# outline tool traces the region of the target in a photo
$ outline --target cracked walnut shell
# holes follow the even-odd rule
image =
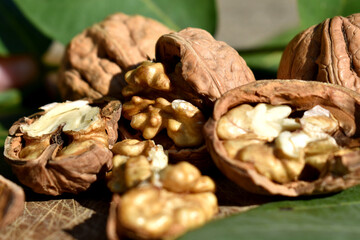
[[[244,60],[235,49],[224,42],[215,40],[207,31],[195,28],[187,28],[178,32],[166,34],[160,37],[156,44],[156,61],[163,64],[170,79],[175,96],[184,100],[188,101],[197,106],[203,111],[209,112],[215,100],[229,90],[255,80],[254,75]]]
[[[17,218],[23,211],[25,203],[25,196],[24,192],[21,187],[20,187],[14,183],[0,175],[0,228],[2,228],[9,224]]]
[[[4,154],[14,173],[23,184],[30,187],[33,191],[44,194],[57,195],[67,192],[76,193],[86,190],[94,182],[112,168],[112,153],[110,149],[117,140],[118,121],[120,117],[121,105],[118,100],[102,99],[93,101],[81,100],[49,104],[41,108],[45,111],[30,116],[22,118],[13,124],[5,141]]]
[[[337,84],[351,89],[360,92],[360,34],[359,30],[360,26],[360,14],[356,13],[347,17],[338,16],[327,19],[321,23],[311,27],[298,34],[287,46],[283,53],[279,67],[277,77],[280,79],[292,79],[313,80]]]
[[[152,19],[137,15],[133,16],[129,16],[122,13],[118,13],[109,16],[102,21],[86,29],[81,33],[72,39],[67,47],[61,68],[59,73],[58,86],[62,98],[68,100],[75,100],[87,97],[96,99],[106,95],[120,98],[123,81],[123,76],[124,72],[132,68],[141,62],[146,60],[155,58],[155,45],[158,38],[162,35],[172,31],[160,23]]]
[[[199,167],[207,156],[202,131],[202,127],[207,118],[211,114],[214,101],[227,91],[233,88],[255,80],[253,74],[239,54],[231,47],[223,42],[217,41],[205,30],[193,28],[187,28],[178,32],[162,35],[156,45],[156,57],[155,62],[145,61],[135,69],[126,73],[125,78],[128,85],[124,87],[122,93],[126,100],[123,110],[124,119],[131,121],[130,123],[122,122],[120,128],[123,138],[137,138],[141,134],[140,138],[151,139],[160,144],[168,151],[170,160],[176,161],[187,159]],[[136,131],[132,131],[129,125]]]
[[[355,92],[343,87],[331,84],[310,81],[292,80],[261,80],[232,90],[222,96],[215,104],[213,116],[205,125],[206,144],[216,165],[227,177],[248,191],[264,194],[291,196],[318,194],[340,191],[360,183],[358,179],[359,174],[360,150],[359,138],[360,130],[359,120],[360,96]],[[226,122],[230,120],[231,124],[246,126],[236,132],[229,130],[230,134],[240,134],[236,136],[229,135],[230,142],[225,141],[227,134],[224,127],[219,129],[219,123],[223,116],[228,116]],[[253,116],[249,124],[249,118],[235,113],[231,115],[226,115],[233,111],[242,105],[242,114],[247,110],[247,116]],[[253,110],[262,105],[265,110]],[[300,114],[305,115],[299,119]],[[223,132],[220,136],[219,130]],[[256,114],[262,117],[257,118]]]

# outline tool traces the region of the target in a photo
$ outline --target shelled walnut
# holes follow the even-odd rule
[[[11,223],[13,221],[23,212],[25,203],[25,197],[24,192],[21,187],[20,187],[14,183],[0,175],[0,229]]]
[[[338,16],[327,19],[321,23],[310,27],[297,35],[287,46],[283,53],[279,67],[277,77],[280,79],[293,79],[314,80],[337,84],[351,89],[360,92],[360,57],[359,53],[360,37],[359,29],[360,23],[360,12],[346,17]]]
[[[338,191],[359,184],[358,178],[360,170],[357,166],[360,161],[360,131],[358,109],[360,105],[360,95],[344,87],[316,82],[309,82],[297,80],[264,80],[248,84],[228,92],[216,102],[213,117],[205,124],[205,129],[207,145],[216,164],[225,175],[242,187],[250,191],[263,194],[277,194],[291,196],[328,193]]]
[[[59,72],[58,86],[62,97],[66,100],[77,100],[86,97],[96,99],[101,97],[107,95],[119,98],[124,83],[123,78],[124,73],[143,61],[155,58],[155,43],[161,35],[171,32],[167,27],[152,19],[137,15],[131,16],[121,13],[116,13],[86,29],[81,33],[73,38],[67,47],[61,68]]]
[[[109,239],[118,239],[125,237],[144,239],[153,239],[174,238],[189,230],[200,226],[211,220],[218,210],[217,199],[214,193],[215,189],[215,184],[209,177],[201,175],[200,171],[188,162],[181,162],[174,165],[167,165],[167,157],[162,148],[151,140],[143,141],[129,139],[118,143],[114,147],[114,167],[110,176],[109,187],[113,192],[125,192],[122,196],[115,194],[112,201],[108,220],[107,231]]]
[[[117,123],[120,117],[121,105],[118,100],[102,99],[90,101],[83,100],[54,103],[41,107],[43,111],[28,117],[22,118],[13,124],[9,131],[9,135],[5,142],[4,154],[13,171],[24,185],[28,186],[36,192],[52,195],[58,195],[65,192],[76,193],[85,190],[108,170],[112,168],[112,153],[110,149],[117,140]]]
[[[127,84],[122,91],[125,101],[123,111],[123,120],[120,127],[120,131],[124,138],[150,139],[162,145],[169,152],[170,160],[177,161],[187,159],[198,165],[205,158],[206,152],[202,132],[202,128],[207,118],[211,113],[214,101],[227,91],[233,88],[255,80],[253,74],[244,61],[235,50],[223,42],[217,41],[205,30],[188,28],[179,32],[167,34],[160,37],[156,45],[156,61],[145,61],[135,69],[125,73],[125,80]],[[133,130],[128,129],[129,124]]]

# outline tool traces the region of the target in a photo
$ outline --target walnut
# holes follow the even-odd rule
[[[131,120],[130,124],[132,128],[136,129],[141,131],[144,138],[147,139],[152,139],[163,129],[167,129],[167,135],[173,140],[175,145],[181,147],[189,147],[198,146],[203,143],[202,128],[205,122],[205,119],[199,109],[190,103],[183,100],[174,100],[170,103],[165,98],[158,98],[154,100],[149,100],[134,96],[131,101],[124,104],[123,109],[124,118]]]
[[[189,230],[200,226],[211,220],[218,210],[217,199],[214,194],[215,186],[214,182],[208,177],[201,175],[199,170],[188,162],[182,162],[175,165],[168,166],[161,171],[158,186],[154,184],[143,184],[129,190],[122,196],[115,194],[111,204],[107,227],[108,239],[119,239],[123,237],[146,239],[155,239],[174,238]]]
[[[235,50],[223,42],[217,41],[205,30],[188,28],[179,32],[167,34],[160,37],[156,45],[156,58],[153,62],[145,61],[135,69],[126,73],[125,78],[127,85],[122,92],[125,99],[123,114],[124,118],[120,125],[120,131],[123,138],[151,139],[160,144],[168,151],[170,160],[175,162],[187,159],[198,166],[209,165],[210,160],[207,154],[202,135],[202,128],[205,121],[210,114],[215,100],[230,89],[255,80],[253,74],[244,61]],[[123,120],[128,118],[128,122]],[[128,123],[132,128],[128,127]]]
[[[6,139],[4,154],[17,177],[23,184],[32,188],[35,192],[52,195],[58,195],[65,192],[76,193],[85,190],[108,170],[112,168],[112,153],[109,148],[113,146],[117,139],[117,123],[120,117],[121,105],[119,101],[108,99],[95,100],[97,101],[80,100],[49,104],[40,108],[44,111],[31,116],[22,118],[13,124],[9,131],[9,135]]]
[[[123,74],[128,70],[143,61],[155,58],[155,44],[159,37],[164,34],[169,33],[171,30],[155,20],[141,16],[129,16],[122,13],[116,13],[86,29],[81,33],[72,39],[67,47],[61,68],[59,74],[58,85],[61,95],[64,99],[76,100],[85,97],[96,99],[106,95],[120,98],[123,85]]]
[[[2,228],[14,221],[18,216],[22,214],[24,208],[25,202],[25,196],[24,192],[21,187],[20,187],[14,183],[0,175],[0,228]]]
[[[357,165],[359,161],[360,147],[357,109],[360,103],[360,96],[344,87],[322,83],[297,80],[263,80],[234,89],[223,95],[216,103],[213,116],[205,125],[205,136],[207,145],[215,163],[224,174],[243,188],[256,193],[292,196],[315,194],[321,194],[339,191],[359,183],[358,178],[359,171]],[[262,118],[258,118],[257,112],[261,113]]]
[[[160,62],[164,65],[166,72],[169,76],[174,94],[184,100],[188,101],[197,106],[203,111],[209,111],[208,107],[212,107],[216,99],[229,90],[255,80],[253,73],[248,67],[242,57],[231,47],[224,42],[215,40],[207,31],[195,28],[187,28],[178,32],[166,34],[160,37],[156,45],[156,61]]]
[[[161,145],[155,145],[154,141],[151,140],[141,141],[134,139],[127,139],[115,144],[112,150],[114,154],[113,161],[113,168],[111,172],[108,176],[109,179],[108,186],[111,191],[117,193],[121,193],[144,182],[149,181],[156,185],[158,185],[159,172],[168,165],[168,156]]]
[[[360,14],[356,13],[347,17],[338,16],[328,19],[317,25],[311,27],[298,34],[288,45],[283,53],[279,67],[277,77],[280,79],[293,79],[314,80],[336,84],[346,87],[359,92],[360,88],[359,66],[360,66],[358,47],[360,43],[359,32]]]

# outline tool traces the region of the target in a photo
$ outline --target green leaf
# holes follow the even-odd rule
[[[256,79],[272,79],[276,78],[277,69],[281,59],[282,51],[268,51],[265,50],[261,51],[252,51],[244,52],[246,51],[241,52],[241,50],[239,53],[244,59],[249,67],[253,72],[255,76]]]
[[[298,7],[301,25],[303,29],[322,22],[327,18],[331,18],[335,16],[343,16],[345,17],[351,14],[355,13],[360,12],[360,5],[359,1],[351,0],[329,0],[325,1],[321,0],[298,0]]]
[[[21,106],[22,100],[22,96],[20,91],[16,89],[11,89],[6,91],[0,92],[0,112],[5,112],[7,111],[18,107]]]
[[[0,37],[0,56],[4,56],[8,55],[8,51],[6,47]]]
[[[10,0],[6,0],[4,1],[0,1],[0,45],[0,55],[15,54],[25,53],[29,53],[34,55],[40,57],[42,53],[46,50],[50,42],[50,40],[37,30],[23,15],[18,9],[14,3]]]
[[[359,224],[360,220],[360,185],[335,195],[321,198],[304,200],[291,200],[278,202],[267,204],[244,213],[212,222],[199,229],[185,235],[180,239],[240,239],[285,240],[289,239],[293,240],[314,239],[320,240],[351,239],[358,239],[360,232]]]
[[[216,23],[216,11],[215,0],[174,0],[170,1],[166,0],[104,0],[100,1],[96,0],[35,0],[14,0],[26,16],[42,31],[48,36],[65,44],[69,42],[73,37],[87,27],[102,20],[107,16],[116,12],[122,12],[128,14],[138,14],[153,18],[158,20],[174,30],[179,30],[189,26],[203,28],[214,34]]]
[[[326,0],[328,1],[320,0],[298,0],[299,25],[291,29],[287,30],[271,39],[261,47],[272,48],[284,48],[291,40],[294,37],[299,33],[309,27],[318,24],[322,22],[327,18],[331,18],[335,16],[347,16],[356,13],[360,12],[360,2],[357,0]]]

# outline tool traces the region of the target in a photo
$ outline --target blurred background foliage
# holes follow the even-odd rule
[[[0,0],[0,147],[2,147],[5,138],[12,123],[20,117],[28,115],[36,111],[39,106],[55,101],[59,101],[56,88],[56,74],[62,51],[68,42],[85,28],[103,19],[108,15],[117,12],[123,12],[127,14],[139,14],[156,19],[173,29],[178,30],[191,26],[205,29],[215,36],[218,25],[218,7],[220,0],[120,0]],[[354,229],[358,229],[356,216],[360,215],[353,211],[360,208],[360,188],[358,187],[334,197],[330,196],[327,201],[316,199],[312,201],[303,200],[270,204],[245,214],[233,217],[225,221],[219,221],[183,238],[193,239],[204,238],[215,239],[222,234],[232,235],[237,240],[240,235],[250,239],[256,232],[259,239],[287,239],[292,232],[285,235],[275,229],[291,229],[293,222],[286,219],[295,219],[296,224],[303,223],[314,230],[318,239],[341,239],[341,233],[358,234]],[[297,9],[298,21],[296,25],[253,47],[244,49],[238,48],[238,52],[245,60],[254,73],[257,79],[267,79],[276,78],[276,73],[282,52],[287,44],[296,34],[310,26],[321,22],[328,18],[339,15],[346,16],[360,11],[360,0],[295,0]],[[270,236],[267,231],[259,231],[246,225],[250,216],[254,221],[255,226],[261,219],[269,230],[274,230]],[[329,238],[328,229],[335,226],[341,230]],[[303,232],[297,232],[293,239],[303,239]],[[295,209],[299,207],[301,213],[292,211],[283,211],[283,209]],[[317,229],[313,224],[313,220],[322,222]],[[341,201],[345,202],[346,209],[337,203]],[[238,23],[234,22],[231,27],[236,28]],[[333,213],[337,216],[335,222]],[[351,229],[345,227],[351,225]]]

